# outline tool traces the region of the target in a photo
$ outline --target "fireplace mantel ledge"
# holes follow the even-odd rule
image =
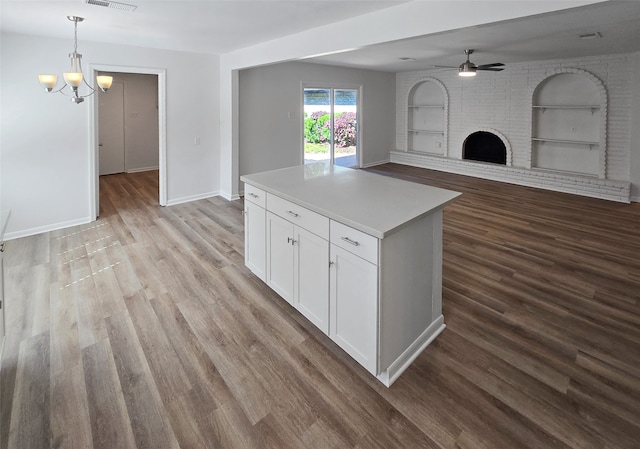
[[[628,203],[630,202],[630,183],[625,181],[612,180],[583,175],[537,169],[530,169],[473,161],[449,158],[421,153],[400,151],[390,151],[390,162],[492,180],[590,197]]]

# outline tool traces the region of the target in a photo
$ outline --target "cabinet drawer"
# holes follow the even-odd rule
[[[378,265],[378,239],[370,235],[335,221],[331,220],[330,227],[330,239],[331,243],[336,245],[374,264]]]
[[[327,240],[329,239],[329,219],[317,213],[284,199],[269,193],[267,196],[267,210]]]
[[[254,186],[245,183],[245,200],[249,201],[261,207],[266,208],[266,192]]]

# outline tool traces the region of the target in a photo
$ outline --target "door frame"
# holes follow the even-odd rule
[[[161,207],[167,205],[167,161],[166,116],[166,69],[111,65],[105,64],[90,64],[88,77],[93,80],[98,72],[132,73],[139,74],[150,74],[158,76],[158,110],[159,132],[159,203]],[[97,219],[99,212],[99,141],[98,106],[97,95],[88,96],[89,108],[89,150],[90,202],[90,213],[93,221]]]
[[[326,81],[320,82],[302,81],[300,89],[301,121],[299,128],[300,132],[301,152],[301,165],[304,165],[304,90],[307,88],[327,89],[332,91],[336,89],[356,90],[358,94],[356,105],[357,111],[357,127],[356,131],[357,135],[357,168],[363,168],[362,155],[362,134],[362,127],[362,104],[363,88],[362,84],[337,83],[327,82]],[[333,94],[331,94],[332,101],[331,108],[334,114]],[[329,160],[334,159],[333,154]]]

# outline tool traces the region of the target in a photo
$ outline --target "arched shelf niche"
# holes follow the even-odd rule
[[[448,95],[445,86],[435,78],[424,78],[419,80],[410,88],[407,98],[407,151],[425,153],[434,155],[447,156]]]
[[[593,75],[585,71],[577,69],[563,69],[546,76],[536,86],[532,95],[532,130],[531,163],[532,168],[586,175],[602,178],[606,178],[606,109],[607,101],[606,90],[602,82]]]

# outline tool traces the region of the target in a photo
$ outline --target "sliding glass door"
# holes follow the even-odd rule
[[[305,87],[303,92],[304,106],[304,121],[303,125],[304,141],[304,164],[319,161],[328,161],[332,164],[348,167],[358,167],[358,100],[359,88],[323,88]]]

